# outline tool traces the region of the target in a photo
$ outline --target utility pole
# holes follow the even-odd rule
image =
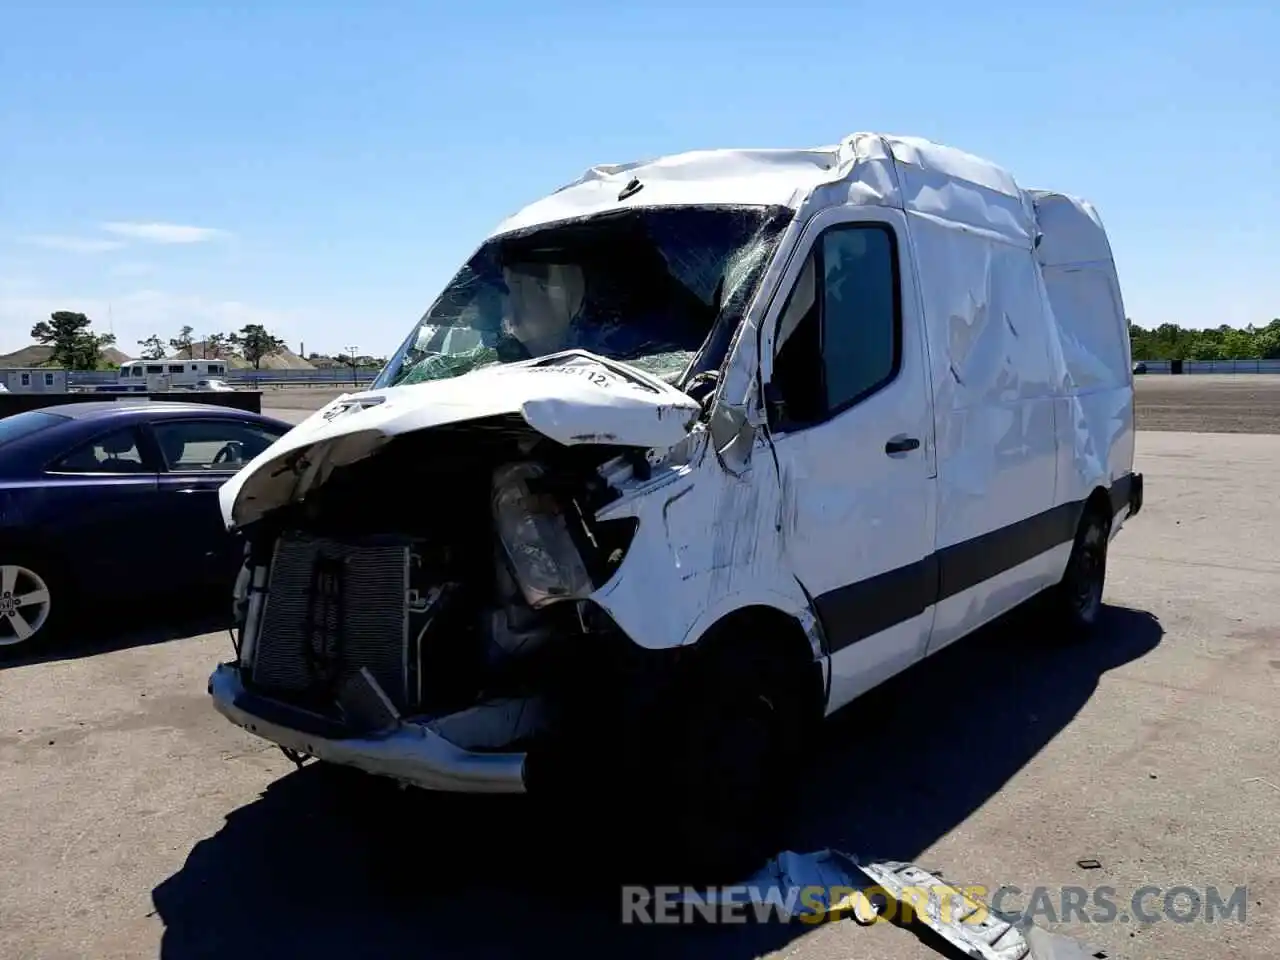
[[[353,385],[358,385],[357,368],[357,354],[358,346],[352,345],[345,348],[347,352],[352,371]]]

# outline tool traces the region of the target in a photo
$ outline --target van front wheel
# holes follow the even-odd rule
[[[1082,516],[1062,580],[1052,591],[1052,612],[1055,622],[1066,636],[1074,638],[1086,636],[1095,630],[1101,616],[1103,591],[1105,586],[1107,554],[1110,537],[1111,519],[1107,512],[1097,507],[1088,507]]]

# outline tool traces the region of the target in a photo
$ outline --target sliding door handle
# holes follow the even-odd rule
[[[898,435],[887,441],[885,445],[885,454],[891,455],[908,452],[919,448],[920,444],[919,439],[902,435]]]

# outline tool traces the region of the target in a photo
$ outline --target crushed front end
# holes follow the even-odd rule
[[[248,541],[236,659],[215,671],[209,687],[218,710],[245,729],[289,749],[435,789],[510,793],[563,777],[575,766],[599,775],[602,760],[626,756],[651,716],[706,614],[733,593],[792,598],[773,549],[738,531],[744,516],[754,532],[777,529],[756,485],[706,457],[720,377],[747,310],[794,214],[788,206],[690,204],[627,208],[524,224],[486,239],[410,332],[369,391],[341,397],[298,425],[218,490],[224,522]],[[731,417],[723,446],[744,463],[757,436]]]
[[[233,723],[294,753],[351,766],[433,790],[498,793],[524,792],[529,748],[553,740],[557,730],[582,725],[575,713],[600,717],[612,676],[643,653],[621,635],[608,616],[588,598],[615,573],[636,530],[635,520],[596,521],[595,513],[617,495],[605,477],[644,468],[639,451],[600,445],[565,447],[537,434],[519,417],[495,417],[397,437],[372,456],[336,469],[321,489],[246,526],[247,560],[237,588],[237,647],[235,660],[219,665],[208,682],[215,707]]]

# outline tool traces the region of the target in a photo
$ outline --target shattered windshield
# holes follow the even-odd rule
[[[581,349],[630,364],[667,379],[719,367],[739,319],[792,213],[781,207],[686,206],[627,210],[541,227],[489,240],[456,275],[380,373],[375,388],[454,377],[491,364],[522,361],[569,349]]]

